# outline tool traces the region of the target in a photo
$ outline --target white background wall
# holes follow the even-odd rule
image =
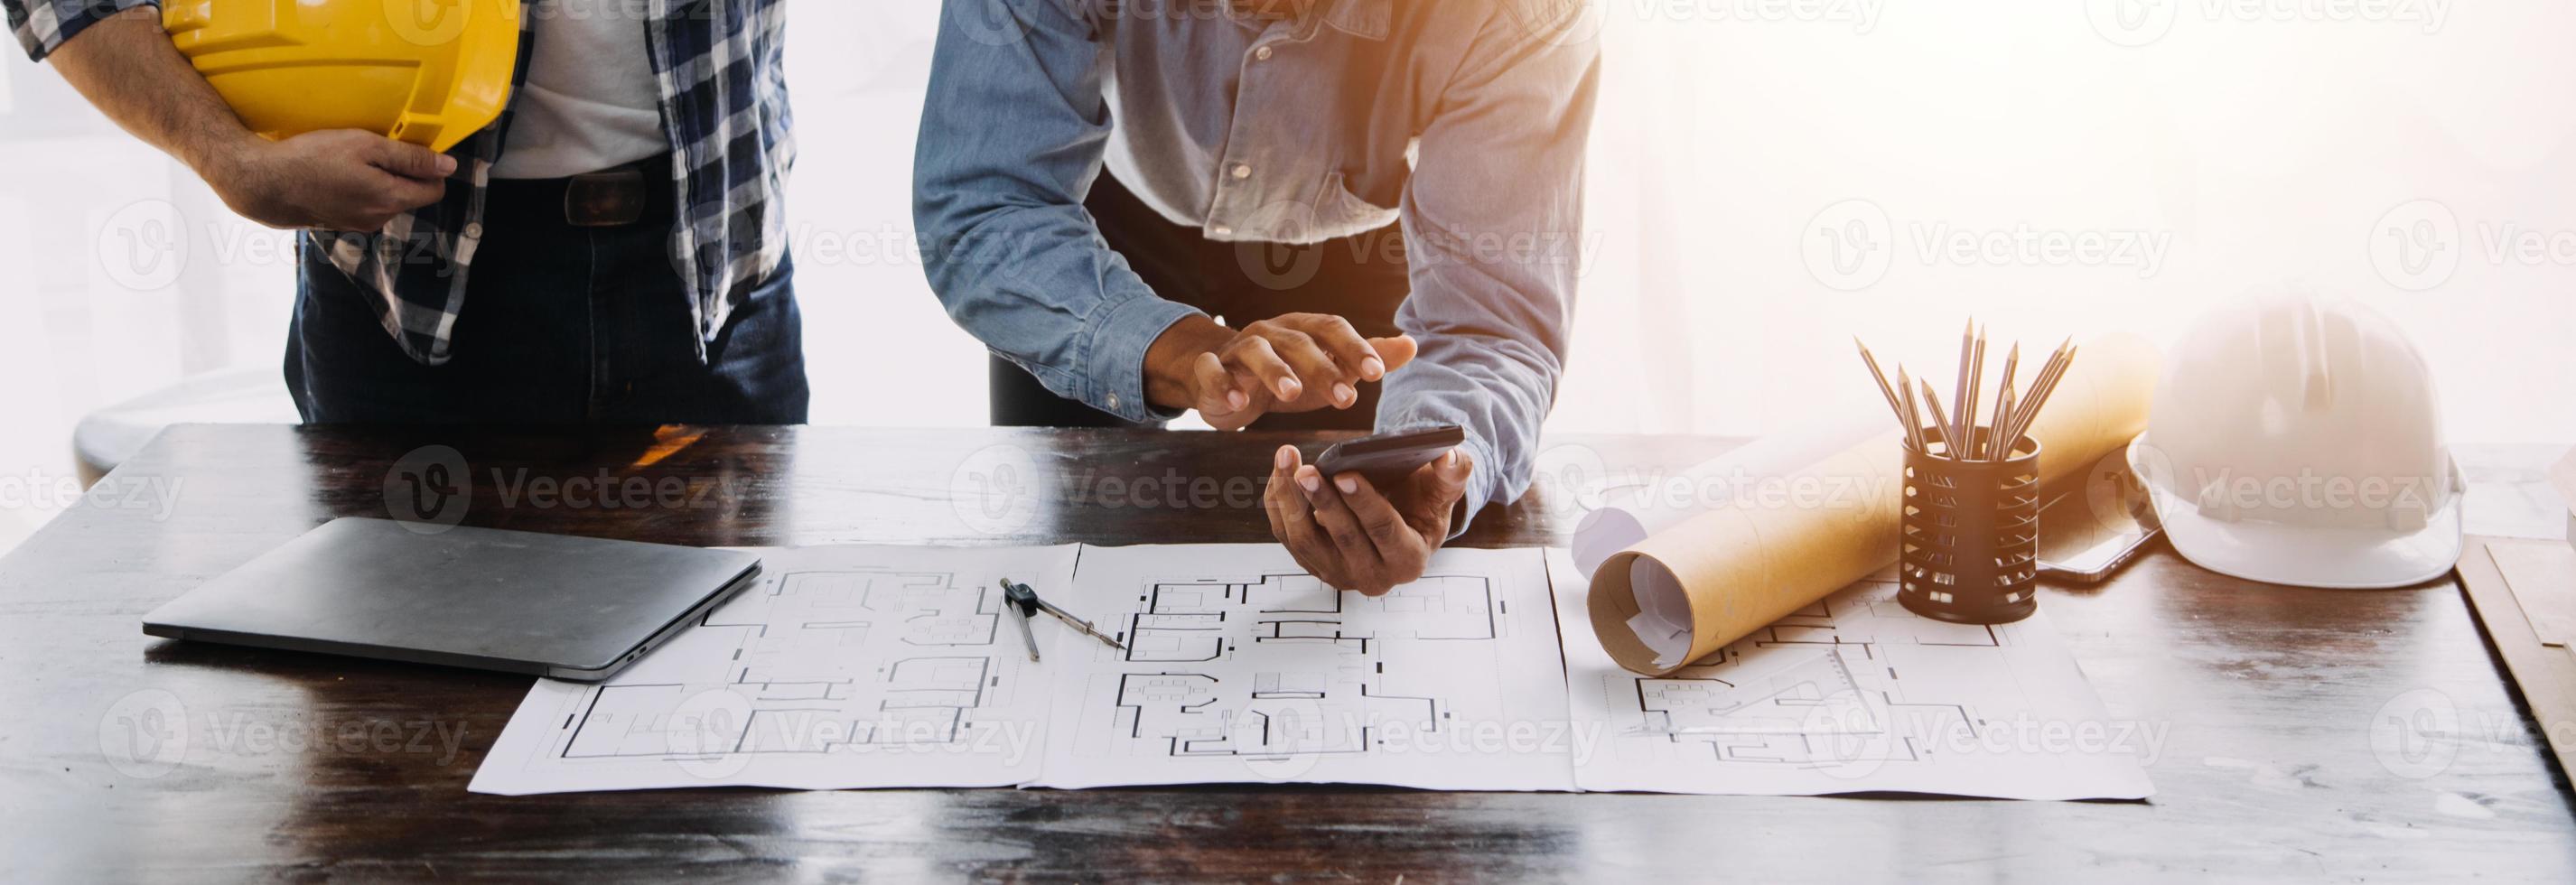
[[[1553,429],[1758,434],[1796,420],[1805,404],[1864,384],[1848,339],[1860,334],[1890,358],[1939,365],[1969,313],[2037,346],[2068,334],[2128,329],[2163,339],[2203,306],[2261,284],[2293,279],[2365,299],[2411,330],[2437,370],[2454,438],[2493,441],[2576,441],[2576,100],[2576,9],[2557,1],[2067,0],[1598,0],[1607,63],[1592,182],[1592,229],[1572,366]],[[115,131],[52,75],[7,51],[0,78],[0,314],[14,334],[0,350],[0,485],[70,473],[69,429],[82,413],[209,370],[276,365],[291,295],[288,238],[232,219],[187,172]],[[919,275],[908,214],[908,174],[936,7],[930,1],[796,4],[789,61],[803,146],[791,202],[819,423],[974,427],[984,420],[981,350],[943,317]],[[2155,259],[2052,260],[2042,245],[2156,243]],[[51,512],[0,500],[0,544]],[[1937,247],[1962,237],[2002,250],[1959,261]]]

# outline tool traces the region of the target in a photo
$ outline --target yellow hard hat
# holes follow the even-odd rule
[[[250,128],[272,139],[329,129],[361,129],[444,152],[497,119],[508,99],[517,56],[521,8],[520,0],[168,0],[163,21],[178,48]]]

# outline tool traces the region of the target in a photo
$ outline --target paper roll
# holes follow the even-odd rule
[[[1615,541],[1640,536],[1593,566],[1588,603],[1596,634],[1613,659],[1630,670],[1653,675],[1669,673],[1895,562],[1902,493],[1900,431],[1891,426],[1840,448],[1793,446],[1761,441],[1682,475],[1731,477],[1726,494],[1701,497],[1693,507],[1619,508],[1616,495],[1577,528],[1575,550],[1597,554]],[[2155,349],[2134,336],[2120,335],[2082,344],[2080,354],[2029,431],[2040,444],[2042,483],[2055,486],[2118,451],[2144,430],[2159,371]],[[1798,432],[1792,440],[1837,440],[1840,424]]]

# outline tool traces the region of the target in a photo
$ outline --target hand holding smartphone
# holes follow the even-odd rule
[[[1329,479],[1347,473],[1358,473],[1381,493],[1401,483],[1413,473],[1464,442],[1464,430],[1456,426],[1442,426],[1424,430],[1380,435],[1339,443],[1327,449],[1315,462],[1317,470]]]

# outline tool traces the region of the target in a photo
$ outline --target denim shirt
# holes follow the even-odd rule
[[[1474,465],[1457,530],[1488,502],[1513,500],[1528,489],[1540,430],[1562,370],[1579,268],[1583,162],[1598,80],[1597,23],[1586,0],[1282,0],[1297,12],[1276,20],[1233,17],[1218,0],[947,0],[915,158],[916,211],[930,284],[958,324],[1056,392],[1133,421],[1169,416],[1145,402],[1143,360],[1150,343],[1195,309],[1157,297],[1103,239],[1081,203],[1104,166],[1162,214],[1217,241],[1313,243],[1402,222],[1412,289],[1396,323],[1423,346],[1417,361],[1387,377],[1375,422],[1380,433],[1461,424]]]

